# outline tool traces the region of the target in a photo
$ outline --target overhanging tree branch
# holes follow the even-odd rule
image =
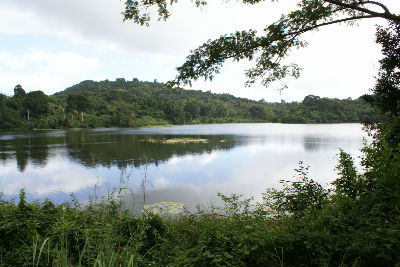
[[[339,6],[347,8],[351,10],[355,10],[372,15],[376,17],[384,18],[385,19],[399,23],[400,23],[400,16],[395,15],[391,13],[387,7],[381,3],[374,1],[363,1],[352,3],[347,3],[337,0],[323,0],[326,2]],[[360,7],[360,5],[364,5],[365,4],[372,4],[377,5],[383,8],[386,11],[383,13],[377,12],[366,8]]]
[[[359,3],[363,4],[371,4],[376,5],[382,8],[385,12],[386,13],[390,13],[389,9],[383,4],[375,1],[366,1],[362,2]]]
[[[361,19],[373,18],[376,16],[370,15],[356,16],[322,23],[308,27],[304,27],[300,30],[287,32],[288,33],[266,35],[267,37],[254,38],[249,45],[240,47],[234,45],[242,43],[238,35],[223,36],[216,40],[207,43],[195,50],[187,59],[186,63],[178,68],[179,74],[176,78],[175,84],[184,84],[191,85],[190,78],[195,80],[202,76],[206,79],[213,79],[214,73],[218,73],[224,61],[231,59],[238,60],[246,58],[251,60],[251,56],[261,49],[266,50],[271,57],[268,63],[272,71],[279,69],[279,63],[283,57],[285,57],[290,48],[297,45],[296,41],[299,36],[303,33],[314,30],[321,27]],[[280,42],[280,49],[275,53],[268,50],[276,42]],[[246,75],[254,81],[247,81],[247,84],[253,84],[256,77],[255,74],[248,71]],[[256,73],[261,73],[261,69],[257,69]],[[290,36],[290,40],[285,39]],[[219,52],[223,49],[223,53]]]
[[[319,24],[314,26],[308,27],[298,31],[292,32],[285,34],[285,36],[304,33],[312,30],[318,28],[325,26],[351,21],[356,20],[370,18],[376,18],[376,16],[372,15],[367,15],[363,16],[360,16],[350,17],[333,21],[328,22]]]
[[[265,35],[256,35],[256,31],[251,30],[239,32],[228,35],[224,35],[215,40],[207,42],[191,52],[183,65],[177,68],[178,74],[171,85],[187,84],[191,86],[191,81],[201,77],[205,79],[213,79],[214,75],[218,73],[226,60],[232,59],[236,61],[245,59],[255,61],[255,67],[246,71],[246,75],[249,79],[248,84],[252,83],[259,78],[263,78],[262,83],[267,86],[271,81],[279,80],[288,75],[298,78],[299,68],[294,64],[283,66],[283,60],[292,48],[298,48],[306,46],[306,42],[300,40],[302,34],[325,26],[371,18],[382,18],[390,22],[400,24],[400,16],[394,14],[382,3],[377,0],[298,0],[298,9],[282,16],[280,20],[267,26],[264,31]],[[149,1],[145,0],[126,0],[125,19],[130,19],[139,24],[147,24],[151,17],[145,11],[141,12],[140,8],[153,6],[158,9],[158,19],[165,19],[169,17],[168,0]],[[268,0],[239,0],[244,4],[258,4]],[[371,10],[373,6],[381,8],[382,12]],[[205,4],[207,0],[196,0],[196,4],[200,3]],[[171,0],[171,4],[178,0]]]

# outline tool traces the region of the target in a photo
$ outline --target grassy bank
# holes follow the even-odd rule
[[[357,192],[364,184],[354,171],[351,158],[342,151],[338,170],[341,177],[334,182],[334,190],[328,191],[308,177],[308,168],[300,164],[297,170],[298,175],[293,182],[285,181],[281,190],[271,189],[264,194],[262,202],[256,203],[249,199],[243,199],[238,195],[220,196],[226,206],[189,213],[183,213],[178,216],[159,215],[144,211],[141,216],[134,216],[118,194],[111,194],[102,198],[92,198],[85,206],[74,199],[67,203],[56,205],[49,201],[27,203],[24,190],[20,192],[19,201],[0,201],[0,266],[226,266],[398,266],[400,262],[400,220],[398,209],[398,195],[376,195],[371,187],[369,191]]]

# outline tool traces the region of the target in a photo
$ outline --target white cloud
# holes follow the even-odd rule
[[[96,185],[101,186],[104,180],[97,176],[91,171],[80,166],[76,166],[67,163],[61,158],[56,158],[52,160],[52,164],[46,165],[45,169],[38,167],[36,167],[31,164],[28,165],[24,173],[16,172],[14,166],[3,166],[0,171],[0,191],[7,195],[17,194],[21,188],[27,188],[30,192],[40,196],[52,193],[61,192],[66,193],[77,192],[86,188],[94,187]]]
[[[72,81],[86,80],[88,76],[93,74],[101,65],[98,59],[81,56],[70,52],[51,53],[43,51],[33,51],[22,53],[16,53],[4,51],[0,51],[0,87],[9,89],[6,93],[11,94],[13,86],[19,83],[25,88],[29,88],[33,90],[41,90],[48,94],[54,92],[53,87],[60,87],[61,83],[64,86]]]
[[[155,187],[160,188],[164,187],[169,186],[171,185],[171,181],[167,179],[167,178],[162,175],[157,176],[159,177],[155,177],[153,184]]]
[[[81,58],[70,59],[81,62],[85,59],[91,59],[90,72],[85,67],[88,61],[82,65],[84,71],[77,65],[64,64],[66,72],[53,72],[53,68],[35,64],[30,67],[29,74],[17,71],[24,62],[0,63],[14,70],[6,75],[2,74],[0,86],[7,88],[18,81],[42,89],[44,84],[46,92],[55,92],[80,81],[97,77],[102,79],[118,77],[146,79],[164,81],[174,78],[174,68],[182,64],[189,51],[208,40],[230,32],[252,28],[261,32],[264,26],[278,19],[282,13],[287,13],[294,8],[297,1],[285,1],[278,3],[265,2],[260,5],[243,5],[235,1],[212,1],[202,10],[196,9],[191,1],[182,1],[174,5],[170,19],[165,22],[158,22],[154,18],[149,28],[135,25],[131,22],[122,22],[123,1],[113,0],[35,0],[1,0],[0,33],[25,36],[29,48],[29,36],[43,36],[47,38],[61,40],[68,46],[75,44],[83,45],[91,51],[92,55],[80,53]],[[308,48],[293,52],[294,56],[290,60],[297,63],[304,68],[302,77],[295,81],[287,81],[290,88],[280,95],[273,86],[267,89],[259,85],[249,88],[244,88],[244,70],[250,66],[245,61],[238,64],[228,64],[212,83],[194,82],[194,89],[211,90],[219,93],[228,92],[238,96],[256,99],[264,98],[268,101],[278,101],[282,98],[288,100],[301,100],[305,95],[312,94],[331,97],[356,97],[367,92],[374,84],[373,76],[378,66],[379,49],[374,42],[374,25],[379,21],[372,21],[361,27],[350,29],[344,25],[337,27],[330,27],[305,37],[310,44]],[[116,63],[102,68],[98,68],[99,62],[104,62],[104,55],[115,58]],[[400,1],[381,0],[395,11],[400,9]],[[52,47],[52,53],[60,54],[63,48]],[[27,54],[26,50],[21,54],[15,54],[18,58]],[[120,58],[132,58],[132,60],[122,62]],[[44,47],[40,50],[44,53],[51,53]],[[94,64],[93,52],[98,59]],[[116,70],[115,66],[120,62],[121,67]],[[69,50],[76,54],[75,47]],[[134,73],[140,73],[140,77]],[[6,86],[4,79],[8,81]]]
[[[197,162],[199,166],[203,166],[211,163],[216,159],[219,153],[220,152],[214,151],[210,153],[205,153],[200,156]]]
[[[264,3],[257,5],[249,5],[245,6],[236,2],[211,1],[201,10],[196,8],[192,2],[184,1],[173,5],[171,9],[172,16],[166,21],[157,21],[156,14],[152,19],[150,27],[141,27],[130,21],[123,23],[123,17],[121,13],[124,9],[124,1],[112,0],[87,0],[83,1],[75,0],[66,1],[62,0],[39,0],[35,1],[27,0],[3,0],[0,4],[0,10],[4,10],[6,15],[0,18],[0,33],[47,35],[79,43],[101,46],[116,51],[122,49],[126,51],[136,51],[174,55],[184,58],[189,51],[211,38],[216,38],[221,35],[239,30],[245,30],[251,28],[262,31],[266,24],[279,19],[281,13],[295,7],[295,3],[285,4]]]

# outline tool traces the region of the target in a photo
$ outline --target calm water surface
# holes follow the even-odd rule
[[[82,201],[87,201],[90,195],[111,192],[113,188],[128,187],[134,190],[139,202],[143,200],[143,188],[146,194],[146,205],[166,201],[184,203],[190,207],[199,204],[205,205],[218,204],[217,192],[228,193],[240,193],[246,196],[259,196],[268,187],[279,187],[279,180],[293,177],[299,160],[310,166],[310,177],[327,186],[336,176],[334,168],[337,163],[337,155],[340,148],[356,157],[361,154],[359,150],[363,144],[364,133],[360,124],[340,124],[310,125],[268,124],[235,124],[199,125],[126,129],[61,130],[24,132],[0,132],[0,190],[6,199],[15,197],[21,188],[25,188],[31,200],[48,198],[58,203],[69,200],[72,192]],[[186,143],[166,144],[154,141],[182,137],[200,138],[208,140],[204,143]]]

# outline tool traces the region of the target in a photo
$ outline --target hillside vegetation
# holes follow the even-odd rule
[[[263,100],[257,101],[235,97],[229,94],[217,94],[198,90],[172,89],[159,82],[145,82],[134,79],[130,81],[120,78],[115,81],[84,81],[52,96],[48,96],[41,91],[26,92],[19,84],[15,87],[13,96],[0,95],[0,129],[63,128],[132,127],[151,125],[175,124],[217,123],[236,122],[270,122],[293,123],[322,123],[376,121],[380,118],[375,114],[370,106],[361,99],[352,100],[348,98],[343,100],[317,97],[312,95],[306,96],[302,102],[280,103],[271,103]]]

